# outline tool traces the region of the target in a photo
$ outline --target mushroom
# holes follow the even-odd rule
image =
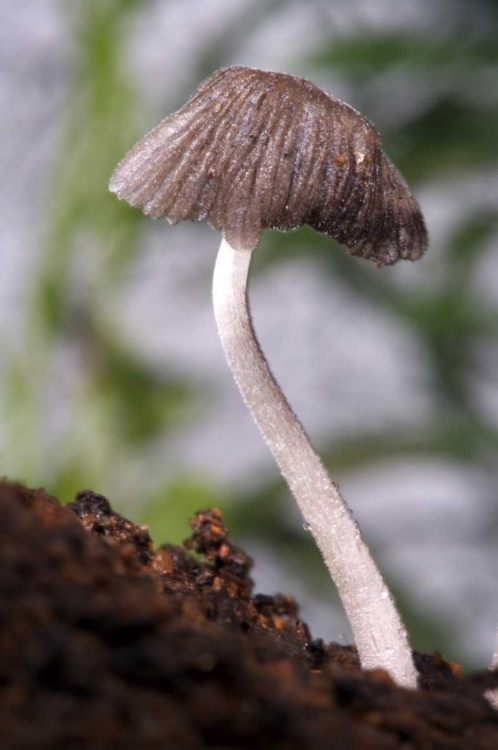
[[[251,259],[263,228],[290,230],[306,224],[344,244],[351,254],[369,258],[378,265],[393,264],[399,259],[418,260],[427,248],[427,236],[421,210],[396,169],[383,153],[378,132],[361,114],[307,80],[285,74],[237,66],[218,70],[202,84],[185,105],[154,128],[130,150],[112,174],[110,191],[154,218],[165,215],[170,223],[207,220],[212,227],[223,232],[213,278],[214,311],[221,342],[238,388],[277,463],[324,558],[349,619],[363,669],[385,668],[399,685],[416,688],[417,677],[407,636],[391,595],[362,538],[357,523],[275,380],[255,336],[248,304],[247,283]]]

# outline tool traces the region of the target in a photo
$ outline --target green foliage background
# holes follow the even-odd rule
[[[124,511],[140,495],[141,521],[150,523],[155,539],[178,541],[187,534],[186,519],[197,507],[221,505],[236,535],[255,535],[277,548],[284,559],[302,561],[293,571],[315,587],[318,596],[326,581],[321,563],[307,536],[280,522],[285,491],[279,478],[255,480],[252,489],[236,495],[200,476],[165,476],[158,464],[157,475],[144,481],[148,455],[170,434],[197,416],[203,385],[192,377],[188,382],[172,370],[158,372],[127,347],[102,311],[108,290],[118,288],[139,247],[142,217],[105,191],[112,168],[143,131],[141,95],[131,84],[124,63],[124,45],[137,13],[149,0],[86,0],[71,6],[71,111],[67,117],[44,208],[50,215],[50,231],[38,253],[23,350],[9,364],[0,404],[9,444],[7,472],[32,485],[45,484],[53,494],[67,501],[85,486],[110,494],[115,507]],[[399,319],[416,334],[429,358],[428,378],[433,394],[434,412],[428,424],[396,433],[382,431],[326,441],[319,448],[332,472],[367,466],[399,456],[449,457],[471,468],[478,467],[489,479],[490,496],[475,500],[487,504],[496,483],[497,427],[475,395],[481,381],[493,381],[498,325],[498,309],[476,291],[475,276],[484,255],[496,250],[498,208],[485,200],[471,208],[432,249],[433,283],[401,289],[366,263],[351,263],[344,252],[330,252],[330,240],[306,230],[288,235],[268,234],[259,270],[301,250],[303,243],[331,277],[340,278],[352,296],[361,295]],[[355,91],[353,105],[370,116],[382,134],[387,150],[414,190],[447,180],[462,181],[469,174],[496,175],[498,156],[498,4],[491,0],[476,0],[472,6],[457,2],[443,6],[452,9],[432,31],[367,30],[336,36],[298,64],[302,75],[341,78]],[[210,42],[199,47],[192,86],[219,66],[236,62],[237,40],[267,24],[277,9],[294,3],[253,3],[231,19]],[[58,353],[75,339],[86,352],[84,370],[79,373],[68,432],[53,444],[46,440],[47,395]],[[415,612],[399,593],[416,647],[435,648],[448,630],[424,612]],[[395,93],[409,87],[423,92],[418,105],[395,121],[385,111],[392,80]],[[100,261],[74,292],[74,260],[83,243]],[[142,470],[124,483],[117,478],[130,463]],[[498,513],[491,506],[489,533],[496,533]],[[479,354],[483,347],[490,353],[486,364]]]

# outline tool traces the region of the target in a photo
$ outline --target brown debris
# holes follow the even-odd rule
[[[203,556],[198,560],[181,547],[167,544],[155,549],[146,530],[114,513],[106,499],[87,490],[66,508],[40,490],[35,490],[0,482],[0,747],[6,750],[147,749],[260,748],[284,749],[383,748],[494,750],[498,745],[498,715],[483,697],[483,691],[498,684],[498,677],[487,673],[467,678],[438,654],[416,656],[424,687],[415,692],[396,687],[384,671],[360,672],[354,648],[313,640],[291,597],[253,594],[250,559],[230,541],[219,509],[199,512],[191,522],[193,533],[186,546]]]

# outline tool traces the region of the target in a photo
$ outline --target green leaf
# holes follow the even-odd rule
[[[175,477],[167,480],[154,491],[149,499],[139,511],[140,523],[148,525],[151,536],[157,546],[163,543],[181,544],[191,533],[188,521],[199,510],[217,507],[223,511],[230,503],[230,497],[214,483],[209,482],[205,477],[179,474]]]

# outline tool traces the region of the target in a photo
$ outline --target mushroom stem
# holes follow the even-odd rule
[[[412,688],[417,687],[417,676],[406,632],[389,591],[362,538],[355,519],[313,448],[302,426],[290,407],[270,370],[254,332],[247,298],[247,283],[252,254],[252,249],[235,249],[223,238],[218,254],[213,279],[213,303],[218,331],[227,360],[243,399],[277,463],[281,472],[297,502],[305,521],[309,526],[337,588],[352,629],[362,667],[366,669],[382,668],[388,671],[397,684]]]
[[[493,707],[498,710],[498,688],[494,688],[485,692],[485,696]],[[488,668],[492,671],[498,670],[498,632],[496,638],[495,649],[491,661]]]

